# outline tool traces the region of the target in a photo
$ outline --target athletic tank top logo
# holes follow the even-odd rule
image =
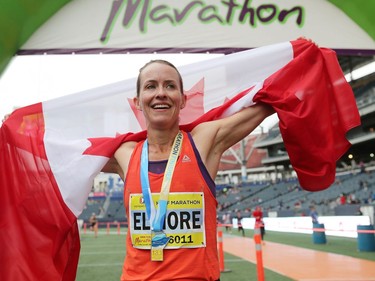
[[[189,156],[188,155],[184,155],[182,159],[182,162],[191,162],[191,160]]]

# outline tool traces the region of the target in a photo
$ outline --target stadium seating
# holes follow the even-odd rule
[[[297,179],[291,179],[287,181],[255,183],[242,184],[237,186],[231,185],[220,185],[217,190],[218,210],[218,219],[225,213],[240,210],[244,216],[251,216],[251,212],[257,205],[263,208],[265,217],[270,212],[276,213],[278,217],[301,216],[308,215],[310,206],[314,205],[320,215],[356,215],[360,205],[375,204],[375,166],[369,168],[367,172],[362,172],[357,170],[339,174],[335,183],[327,189],[319,192],[309,192],[304,190],[300,187]],[[100,222],[126,222],[125,210],[121,190],[105,198],[89,199],[85,208],[79,218],[87,222],[92,213],[96,213]],[[346,195],[345,205],[340,205],[340,195]]]
[[[276,212],[279,217],[284,216],[294,216],[309,215],[309,206],[314,205],[320,215],[355,215],[358,210],[358,205],[375,204],[375,181],[374,170],[363,174],[358,170],[353,173],[347,173],[338,176],[336,182],[326,190],[315,192],[311,192],[303,190],[296,179],[287,182],[269,183],[268,185],[260,186],[249,185],[239,188],[233,193],[233,188],[228,189],[226,193],[221,192],[218,196],[219,208],[217,217],[221,217],[221,214],[229,211],[233,213],[238,210],[248,212],[258,206],[262,207],[266,217],[268,212]],[[345,206],[340,205],[339,199],[341,195],[346,195]]]

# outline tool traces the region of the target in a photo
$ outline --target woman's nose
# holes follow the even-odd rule
[[[156,97],[157,97],[161,98],[166,97],[167,93],[166,95],[166,89],[163,87],[158,87],[156,93]]]

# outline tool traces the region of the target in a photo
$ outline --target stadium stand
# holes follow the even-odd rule
[[[105,201],[107,199],[103,198],[100,198],[90,197],[87,201],[86,205],[82,213],[79,217],[79,219],[81,219],[87,222],[92,214],[93,213],[100,215],[102,209]]]
[[[218,207],[218,218],[221,218],[224,213],[232,212],[233,216],[237,210],[241,210],[245,217],[250,217],[252,211],[257,205],[263,208],[265,217],[270,212],[279,217],[302,216],[308,215],[310,206],[314,204],[320,216],[335,215],[357,215],[359,207],[364,205],[375,204],[375,166],[369,166],[364,170],[360,168],[338,174],[336,182],[326,190],[315,192],[306,191],[301,188],[297,179],[293,178],[286,180],[280,180],[276,182],[271,181],[259,183],[243,183],[239,185],[218,185],[217,193]],[[99,222],[126,222],[125,210],[122,197],[122,190],[110,193],[106,198],[99,198],[91,197],[79,218],[84,220],[84,222],[88,222],[90,216],[94,211],[98,216]],[[341,201],[343,196],[346,201]]]
[[[218,212],[219,218],[224,213],[229,211],[234,213],[239,210],[249,214],[257,206],[261,206],[265,212],[265,217],[269,212],[276,213],[278,217],[293,216],[303,216],[308,215],[310,206],[314,205],[320,215],[357,215],[359,207],[362,205],[375,204],[375,167],[372,167],[370,171],[363,172],[359,169],[349,173],[338,175],[336,182],[330,187],[325,190],[317,192],[311,192],[303,190],[299,185],[297,179],[286,181],[282,181],[262,186],[249,185],[239,188],[230,188],[225,192],[221,192],[218,196],[218,201],[220,205]],[[341,201],[343,195],[346,201]]]

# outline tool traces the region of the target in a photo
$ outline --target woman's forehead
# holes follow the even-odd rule
[[[156,81],[161,80],[171,80],[178,81],[179,77],[177,71],[172,67],[168,65],[160,63],[155,62],[155,63],[150,64],[142,70],[141,74],[141,81],[156,80]]]

